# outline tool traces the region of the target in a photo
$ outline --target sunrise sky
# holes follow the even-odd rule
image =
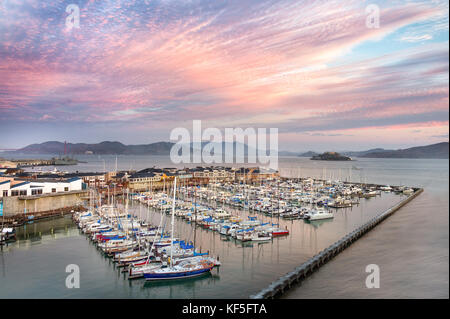
[[[199,119],[204,127],[274,127],[279,129],[279,150],[302,151],[311,150],[361,150],[375,147],[400,148],[448,141],[449,121],[449,56],[448,1],[317,1],[210,0],[82,1],[0,0],[0,148],[16,148],[51,140],[96,143],[105,140],[134,144],[168,141],[171,129],[178,127],[192,128],[192,120]],[[80,7],[80,28],[66,28],[66,6],[72,3]],[[380,7],[380,28],[366,27],[366,8],[371,3]]]

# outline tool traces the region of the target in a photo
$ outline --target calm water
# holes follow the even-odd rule
[[[212,275],[192,280],[157,283],[147,283],[143,280],[130,281],[81,234],[69,218],[62,218],[26,225],[18,231],[18,241],[4,248],[0,256],[0,298],[58,298],[62,297],[79,298],[244,298],[264,287],[373,216],[388,208],[401,199],[398,195],[383,193],[381,197],[363,200],[358,207],[338,210],[334,219],[310,225],[302,220],[290,221],[279,220],[282,227],[288,227],[291,233],[288,237],[275,239],[270,243],[244,244],[226,239],[216,233],[198,228],[195,233],[197,247],[219,256],[223,267],[213,270]],[[327,272],[324,267],[308,281],[309,289],[304,286],[291,295],[295,298],[312,296],[316,298],[331,297],[371,296],[380,297],[402,296],[402,292],[410,287],[427,296],[431,291],[440,292],[446,285],[448,297],[448,161],[441,160],[359,159],[353,162],[319,162],[301,158],[280,158],[280,169],[283,175],[321,177],[397,185],[422,186],[426,191],[404,209],[408,214],[401,215],[403,220],[396,222],[397,213],[376,229],[390,231],[392,236],[383,235],[367,241],[368,247],[357,251],[348,258],[339,257],[339,267]],[[371,294],[361,295],[361,288],[364,284],[364,271],[355,261],[367,259],[370,247],[381,265],[383,261],[391,272],[404,270],[400,278],[401,288],[378,290],[378,295]],[[132,156],[128,159],[122,156],[118,158],[118,169],[137,169],[153,166],[169,166],[165,157]],[[103,158],[107,170],[115,165],[115,156],[106,157],[86,156],[97,161],[66,168],[81,171],[103,170]],[[76,264],[80,266],[81,278],[80,289],[65,289],[65,267],[69,264]],[[193,240],[194,227],[182,220],[177,220],[176,231],[183,239]],[[159,223],[159,214],[136,205],[132,208],[140,215]],[[331,280],[340,269],[350,279],[344,283]],[[415,263],[410,270],[406,264]],[[363,243],[368,235],[356,244]],[[417,278],[423,272],[424,278]],[[260,215],[265,220],[269,219]]]
[[[449,173],[447,160],[384,160],[366,164],[373,180],[377,181],[385,179],[392,183],[401,182],[417,185],[426,188],[423,193],[330,262],[296,288],[291,290],[283,298],[449,298]],[[377,264],[380,269],[380,289],[366,289],[365,284],[366,276],[365,267],[369,264]],[[379,168],[384,165],[389,166],[385,169]]]

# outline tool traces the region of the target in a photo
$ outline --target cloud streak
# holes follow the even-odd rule
[[[66,30],[65,25],[65,8],[71,1],[46,2],[30,0],[26,1],[4,1],[0,16],[0,123],[61,122],[95,132],[103,128],[105,124],[120,125],[126,138],[138,133],[162,132],[176,126],[187,126],[192,119],[201,119],[209,125],[218,127],[255,125],[280,128],[284,132],[314,131],[318,134],[339,136],[350,141],[351,136],[326,131],[340,129],[398,125],[448,120],[448,32],[440,27],[425,34],[415,35],[415,27],[424,24],[441,25],[442,20],[448,19],[445,2],[429,3],[425,1],[381,3],[381,28],[371,29],[366,27],[365,4],[360,1],[153,1],[80,1],[80,29]],[[367,42],[378,43],[380,53],[356,59],[345,59]],[[385,38],[392,34],[414,47],[395,47]],[[435,41],[443,31],[447,36],[447,41]],[[426,46],[422,45],[423,40],[434,41]]]

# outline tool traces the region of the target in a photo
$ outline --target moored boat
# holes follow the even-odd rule
[[[208,273],[213,269],[215,265],[210,261],[206,259],[202,259],[199,261],[185,260],[176,265],[173,265],[169,267],[159,268],[152,270],[144,272],[144,278],[147,280],[165,280],[174,279],[189,278],[199,276]]]

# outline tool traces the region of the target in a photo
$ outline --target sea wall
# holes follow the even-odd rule
[[[73,191],[69,192],[66,192],[47,194],[35,196],[25,196],[3,197],[3,212],[6,218],[19,215],[30,215],[41,212],[47,212],[70,207],[81,206],[83,203],[83,199],[86,195],[87,191]]]

